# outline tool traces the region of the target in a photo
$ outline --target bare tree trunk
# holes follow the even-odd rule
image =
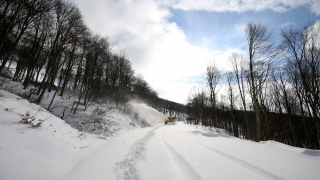
[[[261,138],[261,117],[260,113],[261,105],[258,99],[261,94],[262,96],[263,87],[267,79],[271,66],[273,60],[277,54],[277,51],[271,46],[273,46],[271,42],[272,36],[271,32],[268,31],[266,27],[259,24],[252,24],[248,23],[246,27],[246,34],[248,46],[248,56],[249,70],[247,79],[249,86],[250,93],[255,114],[256,120],[256,130],[255,139],[258,143]]]
[[[216,131],[218,132],[218,125],[219,127],[218,119],[216,103],[217,99],[216,97],[217,93],[217,86],[220,80],[221,76],[221,72],[220,72],[215,64],[213,64],[207,66],[205,75],[204,76],[205,79],[208,87],[209,89],[210,96],[210,100],[211,108],[213,109],[214,113],[214,117],[211,117],[211,119],[214,119]],[[214,124],[210,124],[211,127]]]

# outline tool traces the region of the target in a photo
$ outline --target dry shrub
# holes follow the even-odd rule
[[[32,123],[35,119],[35,117],[31,115],[30,114],[29,110],[25,115],[21,115],[19,116],[23,119],[20,121],[19,122],[21,123],[28,124]]]
[[[86,122],[88,123],[92,123],[93,125],[92,130],[95,131],[99,131],[101,130],[109,132],[111,127],[115,125],[116,125],[116,123],[107,118],[107,111],[102,109],[98,107],[92,112],[91,117],[91,122]]]
[[[24,115],[19,116],[22,118],[19,122],[20,123],[29,124],[32,126],[30,127],[37,128],[41,127],[42,123],[43,122],[39,122],[35,124],[32,122],[35,121],[35,117],[31,115],[29,111]]]

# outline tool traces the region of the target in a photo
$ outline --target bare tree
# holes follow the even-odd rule
[[[67,61],[65,61],[65,63],[62,68],[63,68],[64,72],[63,77],[63,83],[61,91],[60,96],[63,96],[64,91],[67,86],[72,75],[72,71],[75,65],[83,58],[82,54],[78,53],[77,52],[77,51],[81,45],[80,43],[83,43],[82,39],[87,37],[89,33],[87,28],[81,19],[78,20],[78,25],[74,26],[71,31],[72,35],[70,37],[70,47],[66,47],[66,57]]]
[[[208,105],[209,98],[208,98],[204,89],[204,88],[194,86],[191,91],[190,91],[188,100],[191,107],[193,111],[192,112],[192,113],[195,118],[195,124],[198,125],[201,123],[202,125],[211,127],[211,124],[207,122],[207,117],[205,113],[205,109]]]
[[[233,132],[235,137],[239,137],[238,125],[237,118],[235,115],[234,111],[235,107],[234,102],[235,98],[234,91],[234,80],[235,74],[234,76],[233,72],[229,72],[230,73],[227,73],[228,90],[228,94],[230,105],[230,110],[232,118],[232,126]]]
[[[50,11],[52,7],[51,1],[45,0],[22,0],[20,1],[7,1],[0,3],[0,33],[1,37],[0,40],[0,57],[2,60],[0,67],[0,73],[2,71],[20,40],[22,36],[28,28],[34,21],[36,19],[42,14]]]
[[[230,58],[230,59],[235,77],[240,96],[241,102],[244,111],[245,127],[246,130],[245,135],[247,137],[252,137],[251,133],[252,133],[248,120],[247,110],[246,99],[247,92],[246,91],[246,74],[244,64],[245,63],[244,60],[243,56],[240,55],[234,52]]]
[[[36,69],[40,63],[41,59],[39,58],[43,58],[42,53],[44,50],[45,52],[45,46],[48,42],[50,30],[52,28],[51,24],[51,20],[52,18],[49,13],[45,14],[41,14],[38,18],[33,20],[34,21],[30,28],[27,30],[21,41],[20,47],[18,48],[17,52],[20,61],[16,62],[19,64],[24,64],[27,72],[26,71],[26,76],[23,83],[24,87],[24,89],[27,88],[30,82],[33,81],[34,76],[36,72]],[[16,75],[18,75],[19,71],[16,71]]]
[[[292,121],[293,117],[296,113],[295,112],[295,104],[297,100],[296,96],[294,96],[293,91],[290,87],[289,83],[288,74],[286,71],[286,68],[279,67],[279,68],[273,70],[272,73],[272,85],[273,93],[276,97],[277,102],[280,115],[282,112],[282,108],[284,111],[284,113],[286,113],[289,125],[293,139],[293,143],[296,147],[297,143],[297,138],[295,132],[295,128]]]
[[[55,27],[52,32],[50,36],[50,40],[49,47],[50,51],[48,57],[48,61],[46,67],[46,72],[42,82],[42,84],[37,93],[39,96],[35,103],[40,103],[44,94],[47,89],[51,90],[51,88],[54,84],[54,82],[59,71],[63,64],[63,60],[65,59],[64,53],[66,49],[71,42],[70,41],[73,35],[72,30],[79,25],[82,21],[82,17],[79,9],[72,4],[66,2],[62,0],[54,0],[54,25]]]
[[[262,95],[263,87],[265,84],[269,73],[271,68],[271,65],[275,57],[276,52],[273,48],[273,44],[271,43],[273,36],[271,32],[267,28],[267,27],[260,24],[254,24],[248,23],[245,30],[247,39],[248,47],[247,54],[248,52],[248,65],[249,69],[247,73],[247,81],[249,85],[249,90],[251,97],[256,119],[256,133],[255,140],[259,143],[261,136],[260,130],[261,122],[261,116],[260,112],[261,108],[261,103],[258,98]]]
[[[214,118],[214,122],[212,122],[211,122],[211,127],[213,124],[216,128],[218,127],[217,110],[217,100],[218,84],[221,78],[221,72],[218,68],[213,62],[211,65],[207,65],[205,75],[204,73],[204,78],[209,89],[209,98],[211,107],[214,111],[214,115],[211,118],[212,121],[213,121]]]
[[[297,94],[300,100],[304,100],[301,103],[305,105],[305,108],[309,114],[313,121],[317,134],[317,147],[320,148],[320,48],[320,23],[316,23],[313,25],[309,25],[303,29],[294,29],[291,27],[286,30],[282,30],[283,45],[287,50],[287,57],[292,68],[294,73],[292,73],[294,82],[294,86],[296,89]],[[303,105],[301,106],[303,109]]]

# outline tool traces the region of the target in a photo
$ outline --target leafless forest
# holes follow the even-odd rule
[[[320,51],[320,27],[319,23],[313,24],[297,29],[291,27],[280,30],[281,40],[280,45],[274,46],[275,34],[270,31],[267,27],[260,24],[252,24],[248,23],[245,30],[247,41],[246,54],[238,54],[234,53],[230,59],[233,71],[226,73],[222,72],[215,64],[208,65],[203,77],[206,83],[205,87],[194,88],[190,94],[188,108],[191,115],[190,122],[198,124],[199,122],[208,129],[218,128],[222,128],[237,137],[255,140],[255,141],[268,140],[274,140],[295,146],[319,149],[320,145]],[[218,102],[218,93],[222,84],[224,84],[227,96]]]

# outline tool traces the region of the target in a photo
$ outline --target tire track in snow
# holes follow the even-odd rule
[[[189,164],[174,148],[167,143],[165,141],[165,144],[169,150],[172,155],[173,153],[175,159],[181,168],[184,172],[183,172],[185,176],[184,179],[197,180],[203,179],[200,176]]]
[[[255,175],[263,179],[269,179],[280,180],[284,180],[284,178],[280,177],[254,165],[242,160],[235,157],[222,152],[214,148],[208,146],[204,144],[197,142],[193,140],[188,139],[184,137],[179,133],[176,131],[177,134],[182,137],[189,141],[197,144],[208,150],[212,151],[213,153],[217,154],[222,157],[228,160],[242,168]]]
[[[143,179],[137,167],[137,162],[142,160],[145,158],[146,144],[149,139],[154,135],[154,131],[158,129],[160,127],[157,127],[153,129],[149,131],[148,131],[146,135],[134,143],[130,148],[129,152],[125,157],[123,161],[117,162],[113,168],[113,171],[116,176],[117,179],[122,180],[139,180]]]
[[[196,143],[209,150],[217,154],[239,166],[244,169],[255,175],[264,179],[270,179],[279,180],[283,180],[283,178],[269,172],[252,164],[249,163],[235,157],[222,152],[218,150],[203,144],[201,144],[196,142]]]
[[[202,179],[201,177],[181,155],[170,145],[165,141],[163,136],[163,132],[161,132],[163,142],[166,148],[172,156],[175,161],[176,161],[180,168],[179,167],[179,171],[183,171],[179,174],[183,174],[185,176],[181,179],[199,180]]]

